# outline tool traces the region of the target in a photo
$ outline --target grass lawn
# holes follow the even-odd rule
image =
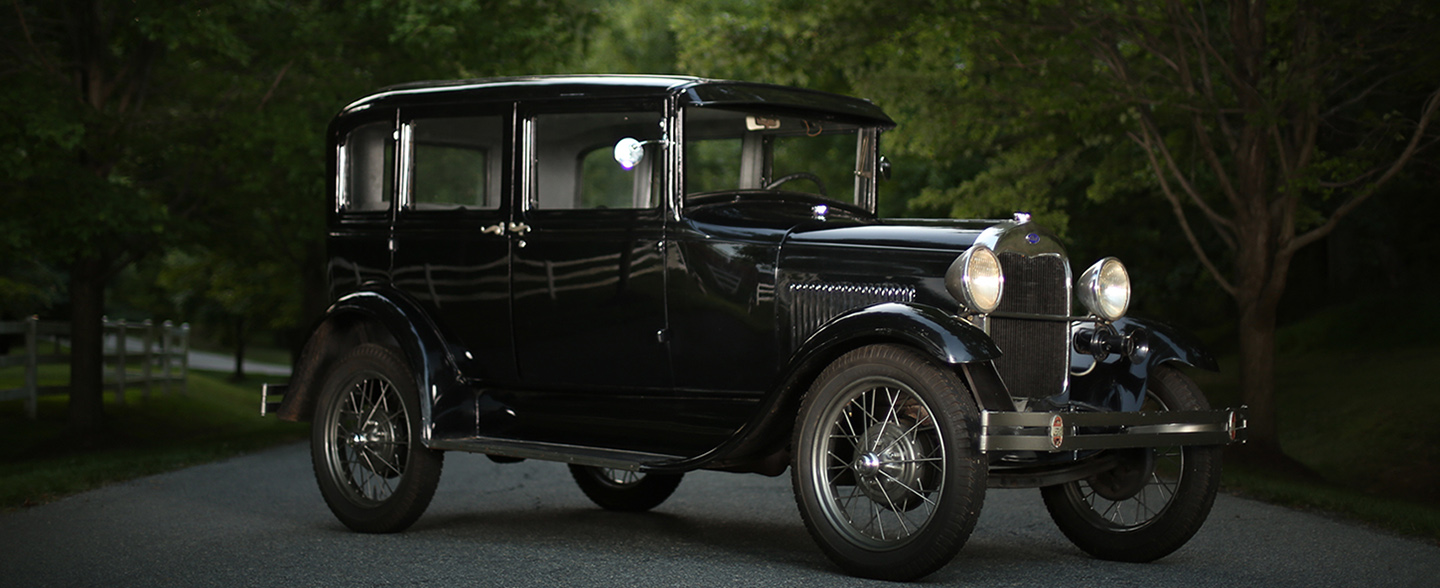
[[[138,387],[127,390],[125,405],[117,405],[110,390],[105,396],[108,437],[98,448],[77,447],[68,442],[65,425],[67,400],[64,395],[42,397],[38,404],[38,420],[32,421],[24,416],[23,401],[0,401],[0,510],[39,504],[111,483],[231,457],[307,436],[308,424],[287,423],[259,416],[259,388],[262,377],[232,383],[222,374],[192,371],[188,379],[188,393],[166,395],[155,389],[146,400]],[[44,366],[42,384],[66,384],[66,366]],[[19,386],[20,374],[0,369],[0,389]]]
[[[1277,338],[1276,398],[1282,449],[1290,456],[1314,472],[1315,476],[1288,476],[1227,463],[1224,479],[1227,489],[1276,503],[1334,513],[1440,543],[1440,428],[1434,421],[1440,413],[1440,373],[1436,369],[1440,348],[1433,336],[1438,317],[1424,314],[1395,314],[1391,324],[1378,323],[1385,317],[1353,308],[1338,308],[1281,330]],[[1221,358],[1221,374],[1191,370],[1191,374],[1206,391],[1213,406],[1239,405],[1237,360],[1233,355]],[[1396,308],[1428,308],[1399,302]]]

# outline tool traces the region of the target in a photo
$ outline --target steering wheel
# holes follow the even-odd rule
[[[821,196],[828,196],[825,186],[820,177],[813,173],[809,172],[796,172],[779,177],[773,180],[764,187],[765,190],[772,190],[777,188],[783,184],[796,179],[804,179],[809,180],[817,186]]]

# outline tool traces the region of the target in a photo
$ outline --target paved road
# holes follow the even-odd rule
[[[219,371],[228,373],[233,372],[235,359],[233,355],[193,350],[189,351],[189,369]],[[244,369],[247,374],[254,375],[288,376],[291,372],[290,366],[265,363],[247,359],[244,362]]]
[[[226,372],[234,372],[234,355],[196,350],[192,348],[187,352],[189,369]],[[244,369],[248,375],[288,376],[291,372],[290,366],[266,363],[248,359],[244,361]],[[144,351],[144,341],[134,337],[126,337],[126,352],[139,353]],[[117,336],[113,335],[106,335],[103,345],[107,353],[111,353],[116,347]]]
[[[617,514],[594,509],[572,484],[563,466],[551,463],[494,464],[479,455],[449,454],[439,493],[426,515],[408,533],[372,537],[348,532],[329,513],[315,488],[304,446],[288,446],[258,454],[120,484],[39,507],[0,515],[0,587],[334,586],[852,586],[885,584],[840,576],[808,538],[792,502],[788,479],[703,472],[689,476],[672,499],[650,514]],[[1440,548],[1316,516],[1222,495],[1208,525],[1181,551],[1153,565],[1118,564],[1090,559],[1069,545],[1049,521],[1035,491],[991,491],[980,525],[960,557],[925,583],[950,586],[1037,586],[1063,588],[1109,586],[1426,586],[1440,586]]]

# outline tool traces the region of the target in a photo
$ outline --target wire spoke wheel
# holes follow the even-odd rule
[[[312,459],[316,479],[328,506],[340,521],[356,531],[380,533],[404,530],[426,510],[438,483],[444,454],[424,447],[420,441],[419,399],[409,369],[393,350],[368,343],[358,347],[341,358],[327,376],[316,407],[316,418],[312,431]]]
[[[1172,446],[1131,451],[1114,470],[1065,487],[1071,501],[1084,504],[1089,508],[1082,510],[1093,525],[1123,531],[1141,528],[1159,519],[1174,500],[1184,476],[1185,457],[1181,447]],[[1168,410],[1154,394],[1149,393],[1144,411]]]
[[[683,474],[659,474],[620,469],[589,466],[571,465],[569,469],[577,484],[591,501],[605,509],[619,511],[646,511],[660,505],[672,495],[681,481]]]
[[[931,573],[947,563],[965,543],[978,517],[985,491],[986,465],[974,447],[970,425],[979,415],[973,399],[955,373],[938,366],[927,357],[905,347],[877,345],[857,349],[836,360],[820,374],[802,402],[795,433],[792,477],[798,506],[812,536],[831,559],[851,574],[886,580],[911,580]]]
[[[887,378],[873,378],[856,382],[841,396],[822,420],[831,423],[820,446],[824,449],[815,453],[815,468],[825,473],[818,489],[827,517],[857,543],[883,548],[908,539],[925,527],[935,514],[944,490],[945,449],[928,406],[906,384]]]
[[[378,504],[391,497],[404,474],[409,446],[408,416],[393,384],[379,376],[355,382],[342,396],[339,413],[328,425],[331,444],[327,456],[332,475],[345,482],[342,487],[349,491],[348,498],[360,505]]]
[[[1115,468],[1083,480],[1041,489],[1049,513],[1064,534],[1081,549],[1101,559],[1137,562],[1152,561],[1169,554],[1185,544],[1198,530],[1208,516],[1218,487],[1220,468],[1220,448],[1212,446],[1190,446],[1129,449],[1112,451],[1118,462]],[[1209,408],[1198,388],[1188,377],[1173,368],[1161,367],[1152,372],[1142,410],[1149,412],[1176,410],[1204,410]]]

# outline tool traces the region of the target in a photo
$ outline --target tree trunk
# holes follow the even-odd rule
[[[1248,438],[1246,452],[1267,460],[1283,455],[1278,435],[1275,395],[1275,338],[1277,305],[1265,300],[1254,300],[1241,306],[1238,327],[1241,400],[1248,408]]]
[[[108,264],[101,259],[87,257],[79,260],[71,267],[70,285],[71,325],[70,388],[68,411],[68,425],[72,436],[83,443],[95,441],[103,430],[104,423],[103,386],[103,371],[104,365],[103,340],[104,291],[106,286]]]
[[[246,341],[245,318],[242,316],[237,316],[234,323],[235,333],[235,348],[234,371],[231,377],[233,381],[241,381],[245,378],[244,367],[243,368],[246,349]]]

